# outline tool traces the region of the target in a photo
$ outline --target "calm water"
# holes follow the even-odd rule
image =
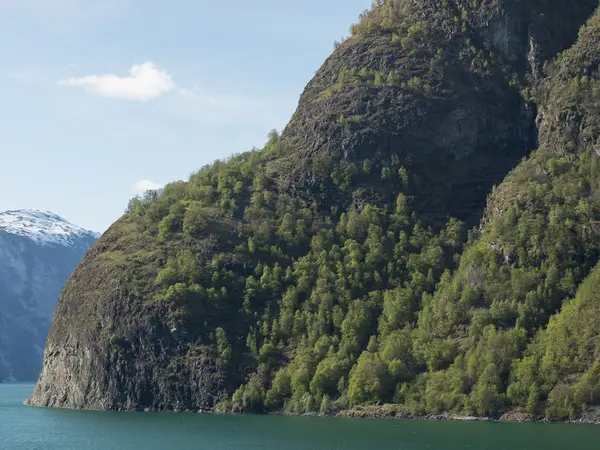
[[[108,413],[37,409],[21,405],[33,389],[33,385],[16,385],[0,384],[0,450],[105,450],[128,449],[154,450],[217,449],[273,449],[294,450],[303,449],[318,450],[322,449],[417,450],[455,450],[459,449],[492,450],[529,450],[600,449],[600,425],[578,425],[512,424],[384,420],[364,420],[263,416],[226,416],[168,413]]]

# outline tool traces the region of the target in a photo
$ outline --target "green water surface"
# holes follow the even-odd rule
[[[600,450],[600,425],[502,424],[495,423],[401,420],[336,419],[304,417],[256,416],[228,416],[175,413],[142,413],[88,412],[34,408],[21,405],[34,388],[31,384],[0,384],[0,450],[105,450],[128,449],[152,450],[217,449],[274,449],[297,450],[343,449],[452,450],[464,449],[489,450],[540,450],[589,449]]]

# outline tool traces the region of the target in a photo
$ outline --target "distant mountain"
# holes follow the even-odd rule
[[[72,271],[83,257],[91,244],[98,238],[99,234],[81,228],[50,212],[29,210],[17,210],[0,213],[0,381],[32,381],[36,379],[41,366],[44,345],[52,319],[52,314],[62,286]]]

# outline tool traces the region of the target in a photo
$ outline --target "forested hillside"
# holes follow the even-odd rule
[[[301,95],[297,111],[282,134],[272,132],[265,147],[204,167],[188,179],[131,201],[126,214],[95,244],[63,289],[46,349],[44,369],[30,404],[93,409],[214,410],[224,412],[336,413],[384,403],[392,414],[419,415],[446,412],[498,417],[508,410],[553,419],[574,418],[600,399],[599,330],[596,324],[600,218],[600,83],[600,14],[593,13],[598,1],[533,1],[390,0],[376,2],[351,29],[351,36],[337,47]]]

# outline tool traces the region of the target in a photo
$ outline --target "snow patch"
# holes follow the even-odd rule
[[[39,244],[43,245],[52,246],[56,245],[69,246],[76,245],[81,238],[89,237],[96,240],[101,234],[93,232],[74,225],[56,214],[47,211],[31,210],[14,210],[0,213],[0,231],[15,235],[26,237]]]

